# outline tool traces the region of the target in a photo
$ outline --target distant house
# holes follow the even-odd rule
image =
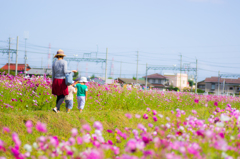
[[[25,73],[31,76],[34,75],[41,75],[41,76],[45,74],[48,75],[52,75],[52,69],[44,68],[33,68],[31,69]]]
[[[182,74],[178,73],[176,74],[164,74],[164,76],[168,79],[169,85],[172,85],[173,87],[177,87],[182,90],[184,89],[182,88],[189,87],[188,79],[188,75],[186,74]]]
[[[167,85],[168,87],[168,81],[167,77],[164,76],[160,74],[156,73],[154,74],[148,75],[147,78],[147,82],[152,84],[154,88],[158,88],[163,90]],[[142,77],[145,78],[146,78],[146,76]]]
[[[17,69],[18,72],[24,72],[25,64],[18,64]],[[15,71],[16,67],[16,64],[14,63],[10,63],[10,69],[11,71]],[[7,70],[8,70],[8,63],[7,63],[0,69]],[[26,71],[28,71],[32,68],[27,64],[26,63],[27,68],[26,66]]]
[[[240,78],[236,79],[222,78],[220,78],[219,83],[219,94],[239,94],[240,92]],[[205,92],[216,94],[218,93],[218,77],[209,77],[211,78],[207,78],[204,80],[205,84]]]
[[[135,80],[131,78],[118,78],[118,83],[123,84],[121,85],[126,84],[131,84],[132,85],[137,84],[141,84],[139,85],[143,87],[144,85],[145,87],[145,80],[138,80],[138,82]],[[148,83],[148,87],[154,87],[152,84]]]
[[[106,83],[107,84],[113,84],[114,83],[114,79],[107,79],[105,83],[105,77],[94,77],[94,78],[89,81],[91,81],[96,82],[102,85]]]
[[[197,83],[197,88],[202,90],[205,91],[205,87],[206,83],[205,85],[205,80],[201,81]]]

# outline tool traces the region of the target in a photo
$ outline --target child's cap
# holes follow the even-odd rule
[[[81,78],[79,82],[88,82],[86,77],[81,77]]]

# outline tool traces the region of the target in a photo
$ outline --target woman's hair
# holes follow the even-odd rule
[[[57,56],[57,58],[64,58],[64,56],[59,56],[61,55]]]

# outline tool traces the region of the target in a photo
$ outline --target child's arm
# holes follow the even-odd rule
[[[73,87],[74,91],[73,92],[75,95],[77,92],[77,88]]]

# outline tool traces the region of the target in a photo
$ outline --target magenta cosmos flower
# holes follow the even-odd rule
[[[144,114],[143,117],[143,119],[148,119],[148,115],[146,114]]]
[[[46,124],[39,122],[37,122],[36,126],[36,130],[40,132],[46,133],[47,131]]]

